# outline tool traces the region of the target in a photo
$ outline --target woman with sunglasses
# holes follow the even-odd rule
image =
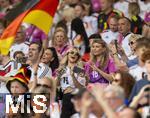
[[[132,59],[136,58],[136,56],[135,52],[136,50],[135,51],[136,46],[136,41],[140,38],[142,38],[142,35],[134,34],[132,34],[129,39],[129,44],[128,45],[130,46],[132,53],[131,53],[129,58]]]
[[[109,54],[109,50],[106,43],[100,38],[96,39],[93,39],[92,43],[91,44],[91,52],[90,61],[86,64],[85,68],[86,72],[89,76],[90,78],[90,82],[93,83],[108,83],[113,80],[111,73],[112,75],[116,70],[116,68],[113,61],[110,57]]]
[[[71,115],[75,113],[75,111],[71,102],[72,95],[71,94],[75,88],[81,88],[86,86],[87,81],[84,71],[81,66],[82,62],[80,61],[80,57],[79,52],[77,48],[74,47],[70,49],[66,56],[67,57],[64,57],[60,66],[61,66],[59,70],[58,71],[58,76],[57,80],[58,80],[57,84],[59,85],[62,90],[63,94],[62,101],[62,111],[61,118],[70,118]]]
[[[112,56],[115,62],[118,69],[121,70],[125,71],[129,71],[130,67],[132,67],[138,64],[138,58],[136,52],[137,42],[141,40],[138,39],[142,38],[142,36],[137,34],[131,34],[131,36],[129,38],[129,42],[128,44],[131,50],[131,52],[128,56],[124,53],[119,54],[119,55],[118,57],[118,52],[117,48],[114,44],[110,45],[109,44],[110,51],[111,49]]]

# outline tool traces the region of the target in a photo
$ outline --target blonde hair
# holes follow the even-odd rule
[[[131,41],[135,41],[143,37],[142,35],[136,34],[131,34],[131,36],[129,38],[129,43]]]
[[[140,12],[140,8],[138,3],[134,2],[130,3],[129,4],[128,12],[130,16],[130,17],[135,16],[137,16]]]
[[[104,69],[108,62],[109,56],[109,50],[107,46],[106,42],[101,39],[94,39],[91,44],[91,46],[95,43],[101,44],[103,48],[105,48],[104,52],[102,52],[102,54],[100,54],[99,58],[100,56],[100,62],[98,63],[100,63],[98,68],[103,69]],[[91,53],[90,52],[91,57],[91,61],[95,63],[97,62],[95,61],[97,61],[95,56]]]
[[[71,47],[61,61],[60,64],[64,66],[67,66],[68,62],[68,55],[70,51],[71,50],[75,49],[75,51],[76,49],[79,55],[79,49],[76,47]],[[81,55],[80,57],[80,54],[77,60],[77,65],[81,66],[82,68],[83,64],[80,59]]]
[[[62,17],[66,19],[65,20],[68,22],[71,22],[75,17],[74,13],[75,15],[74,10],[73,8],[67,8],[63,10]]]
[[[52,45],[55,46],[56,46],[55,41],[55,36],[57,32],[63,32],[65,41],[66,44],[68,41],[68,39],[67,34],[63,28],[60,27],[56,29],[53,35],[52,40]]]

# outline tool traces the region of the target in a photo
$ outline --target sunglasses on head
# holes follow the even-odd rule
[[[133,45],[134,43],[132,40],[131,43],[130,41],[128,45]]]
[[[37,84],[37,86],[40,86],[51,89],[53,87],[43,84],[44,85],[40,84]]]

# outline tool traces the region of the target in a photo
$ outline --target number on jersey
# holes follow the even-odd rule
[[[97,71],[93,71],[92,74],[93,78],[98,78],[99,75]]]
[[[63,83],[68,84],[69,84],[68,77],[63,77]]]

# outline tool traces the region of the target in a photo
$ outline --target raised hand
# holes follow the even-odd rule
[[[140,91],[138,95],[139,99],[140,99],[148,94],[147,90],[146,92],[145,90],[149,88],[150,90],[150,85],[145,85]]]
[[[140,91],[138,95],[134,97],[130,105],[130,107],[136,108],[140,101],[144,99],[142,99],[142,98],[150,93],[148,92],[150,91],[146,92],[148,91],[144,91],[148,88],[150,89],[150,85],[145,85]],[[144,101],[142,101],[142,102],[143,102]]]
[[[103,87],[99,85],[96,85],[92,87],[91,90],[92,95],[97,99],[95,100],[97,100],[100,101],[98,100],[103,101],[104,97],[104,93],[103,89],[105,89]]]
[[[42,48],[39,54],[39,56],[35,65],[32,67],[34,71],[34,80],[32,84],[32,86],[30,90],[31,92],[37,85],[37,80],[38,82],[37,78],[38,80],[37,75],[38,67],[42,56],[43,54],[44,48]]]
[[[110,50],[112,53],[113,54],[117,53],[117,50],[115,45],[113,44],[109,44],[109,46],[108,46]]]
[[[98,66],[97,68],[96,65],[92,62],[91,61],[90,66],[94,71],[95,71],[99,70]]]

